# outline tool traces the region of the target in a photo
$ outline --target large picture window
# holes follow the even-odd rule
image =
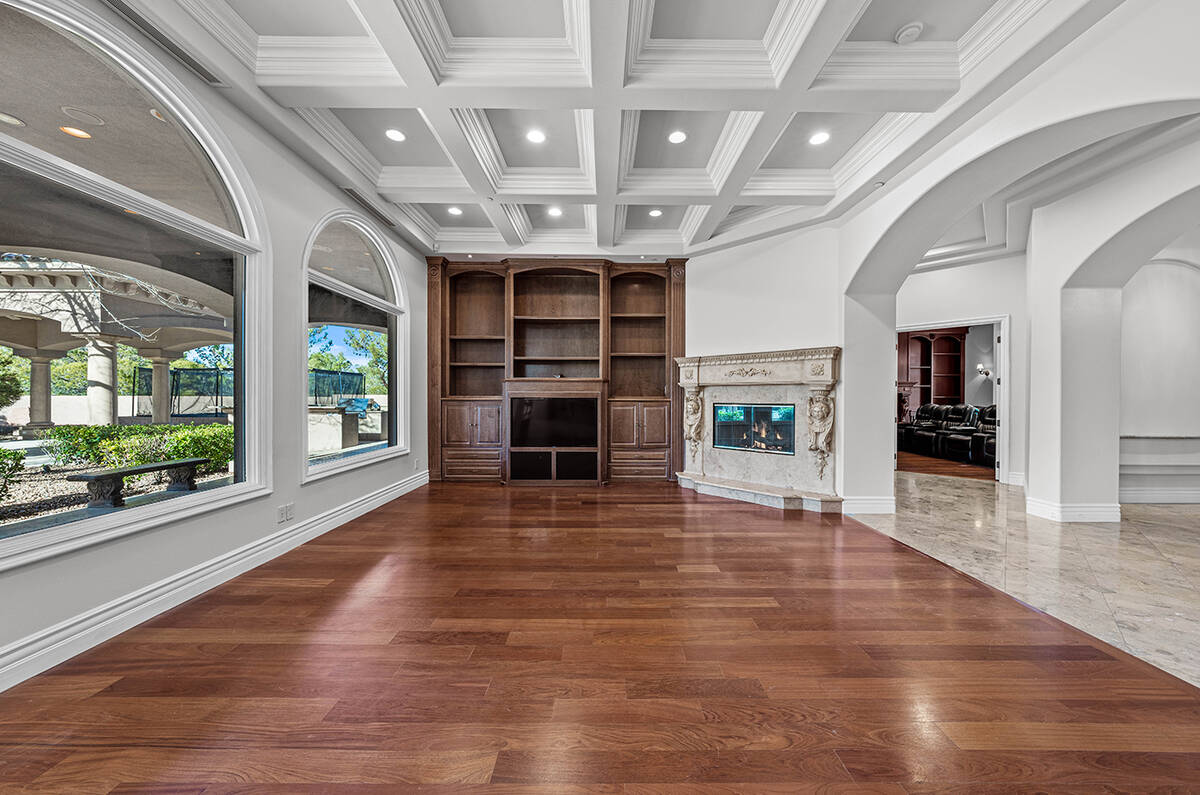
[[[0,3],[0,60],[6,78],[0,129],[0,458],[0,564],[65,550],[89,534],[129,532],[254,495],[265,482],[260,430],[261,409],[248,405],[245,361],[261,355],[261,331],[253,327],[265,270],[254,211],[232,154],[213,137],[214,127],[177,82],[117,31],[83,30],[83,22],[63,16],[44,17],[39,4]],[[73,523],[79,524],[50,533],[35,532]],[[221,498],[203,493],[221,488]]]
[[[397,288],[381,247],[372,240],[367,227],[357,220],[346,218],[330,221],[322,228],[313,243],[308,263],[307,334],[307,461],[310,469],[336,468],[354,457],[398,446],[399,415],[397,358],[403,309],[397,299]]]

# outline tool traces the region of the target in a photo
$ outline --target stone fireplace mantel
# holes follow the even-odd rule
[[[839,378],[840,347],[824,347],[778,351],[677,358],[684,398],[685,471],[677,474],[681,485],[701,492],[783,508],[802,508],[827,512],[841,512],[841,502],[833,483],[834,390]],[[713,446],[713,403],[792,404],[796,409],[796,455],[784,456]]]

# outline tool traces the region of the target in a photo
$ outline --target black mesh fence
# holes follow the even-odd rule
[[[308,402],[310,406],[337,406],[344,398],[365,397],[365,375],[361,373],[315,369],[310,369],[308,379]]]
[[[191,368],[170,370],[170,403],[172,416],[221,416],[234,409],[234,374],[232,369],[218,368]],[[150,416],[152,412],[152,368],[139,367],[134,376],[134,390],[136,413],[140,416]]]

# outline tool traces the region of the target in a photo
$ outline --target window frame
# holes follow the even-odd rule
[[[334,210],[316,224],[305,246],[301,266],[305,285],[315,285],[384,312],[389,315],[389,423],[395,442],[384,447],[339,457],[314,465],[309,461],[308,434],[308,382],[307,349],[303,351],[299,393],[301,413],[304,424],[301,429],[300,484],[305,484],[410,454],[410,343],[411,339],[405,285],[389,243],[365,217],[347,210]],[[394,298],[390,301],[311,268],[309,263],[317,240],[322,232],[333,223],[345,223],[360,233],[373,248],[384,278]],[[298,340],[306,340],[309,327],[309,310],[306,290]]]
[[[265,210],[253,187],[253,180],[218,123],[175,75],[140,43],[74,0],[4,0],[5,4],[89,42],[131,77],[189,132],[207,158],[233,203],[243,233],[232,232],[0,132],[0,160],[121,209],[133,211],[162,225],[243,258],[237,341],[242,372],[239,444],[243,466],[242,480],[216,490],[221,498],[213,500],[214,490],[202,490],[97,516],[90,516],[0,540],[0,572],[171,524],[262,497],[273,492],[270,384],[272,255],[265,223]]]

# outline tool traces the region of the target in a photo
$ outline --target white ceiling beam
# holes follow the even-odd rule
[[[396,70],[406,84],[426,93],[431,97],[439,96],[440,102],[421,105],[422,113],[430,129],[474,193],[489,221],[507,244],[516,246],[525,242],[522,233],[514,223],[514,216],[495,200],[493,186],[485,168],[476,156],[467,137],[444,98],[434,92],[437,82],[415,38],[403,19],[394,0],[351,0],[352,6],[369,32],[377,39]]]
[[[788,101],[806,96],[826,63],[869,5],[872,0],[825,0],[808,21],[806,29],[798,28],[793,34],[802,37],[803,46],[798,48],[789,68],[781,80],[776,101],[770,103],[742,148],[720,190],[717,198],[689,228],[685,243],[690,246],[709,239],[739,200],[740,195],[791,121],[794,112],[787,108]]]
[[[593,123],[596,200],[596,245],[602,248],[614,247],[617,236],[617,201],[621,139],[622,113],[619,99],[624,89],[629,11],[629,0],[607,0],[590,4],[591,63],[590,68],[593,91],[609,101],[597,105]]]

